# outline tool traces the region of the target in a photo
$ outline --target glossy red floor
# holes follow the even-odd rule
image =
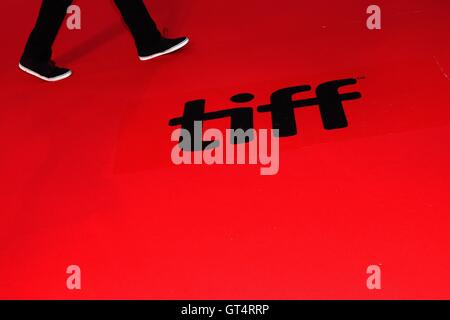
[[[1,107],[0,112],[0,298],[34,298],[240,299],[335,299],[450,298],[449,165],[450,103],[450,4],[448,0],[376,0],[382,11],[382,30],[371,31],[366,28],[366,8],[370,3],[361,0],[265,1],[152,0],[147,2],[160,26],[171,36],[190,35],[191,45],[181,52],[142,64],[137,58],[133,43],[111,1],[77,1],[82,9],[82,30],[76,31],[63,30],[54,49],[56,61],[75,70],[72,78],[56,84],[43,83],[19,71],[16,64],[37,12],[39,1],[5,0],[0,3],[3,45],[0,54]],[[359,79],[356,84],[344,90],[361,92],[363,98],[343,103],[350,124],[347,129],[324,131],[316,106],[295,111],[300,134],[280,140],[280,172],[274,176],[260,176],[258,166],[175,166],[172,162],[169,120],[182,115],[185,101],[207,99],[207,112],[235,107],[229,97],[247,91],[256,95],[252,107],[268,103],[272,92],[285,87],[309,84],[314,88],[322,82],[348,78]],[[66,266],[75,264],[82,268],[82,291],[66,290]],[[382,265],[382,291],[369,291],[366,286],[368,265]],[[271,128],[270,113],[255,113],[255,128]],[[229,121],[209,121],[208,125],[225,129]]]

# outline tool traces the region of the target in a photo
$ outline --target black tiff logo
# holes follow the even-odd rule
[[[273,132],[280,137],[288,137],[297,135],[298,131],[294,112],[296,108],[315,106],[319,108],[324,129],[329,130],[341,129],[348,127],[348,122],[343,105],[343,101],[353,100],[362,98],[361,92],[339,93],[340,89],[357,83],[356,79],[351,78],[326,82],[318,85],[315,91],[316,97],[305,99],[293,100],[294,95],[312,90],[311,86],[305,85],[284,88],[271,93],[270,104],[257,107],[257,111],[261,113],[271,112]],[[197,124],[205,121],[217,119],[230,118],[231,122],[230,129],[240,132],[250,132],[254,130],[253,108],[249,107],[240,107],[212,112],[205,112],[206,99],[189,101],[185,104],[183,116],[169,120],[169,126],[179,126],[191,135],[195,136]],[[182,143],[182,137],[180,137],[179,146],[183,151],[199,151],[214,147],[214,141],[191,141],[191,143]],[[256,97],[250,93],[241,93],[229,98],[233,102],[239,104],[249,103]],[[249,143],[252,139],[252,135],[246,135],[244,139],[235,138],[231,143],[236,144]]]

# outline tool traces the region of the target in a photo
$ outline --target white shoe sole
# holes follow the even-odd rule
[[[19,68],[23,71],[27,73],[45,81],[52,82],[54,82],[62,80],[67,78],[73,74],[71,73],[73,72],[69,71],[59,76],[52,78],[48,78],[41,75],[35,72],[30,69],[23,66],[24,65],[19,64]]]
[[[180,49],[185,46],[189,43],[189,39],[187,37],[185,40],[174,46],[162,52],[158,53],[148,56],[139,56],[139,58],[141,61],[145,61],[149,60],[171,53]]]

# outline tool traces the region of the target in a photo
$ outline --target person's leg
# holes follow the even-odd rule
[[[185,37],[174,39],[169,39],[163,38],[155,23],[151,17],[145,5],[143,0],[114,0],[116,5],[120,11],[124,20],[133,36],[139,56],[141,60],[148,60],[155,57],[175,51],[179,49],[188,43],[188,39]]]
[[[58,67],[51,61],[52,51],[52,47],[57,35],[66,15],[67,9],[73,0],[43,0],[36,24],[30,35],[19,63],[19,67],[22,71],[46,81],[58,81],[67,78],[73,73],[68,69]]]
[[[51,58],[52,52],[52,46],[60,29],[66,15],[67,9],[71,4],[73,0],[43,0],[36,24],[30,35],[23,54],[23,59],[28,60],[44,62],[48,62]]]
[[[140,54],[148,50],[161,39],[161,35],[155,23],[148,12],[143,0],[114,0],[116,5],[120,11],[123,18],[133,36],[139,54]]]

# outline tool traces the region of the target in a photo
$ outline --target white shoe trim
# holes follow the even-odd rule
[[[52,82],[54,82],[62,80],[72,75],[72,73],[70,70],[67,72],[59,76],[51,78],[45,77],[35,72],[19,63],[19,68],[23,71],[27,73],[45,81]]]
[[[162,52],[157,53],[152,55],[146,56],[139,56],[139,58],[141,61],[145,61],[156,58],[157,57],[171,53],[180,49],[185,46],[189,43],[189,39],[187,38],[178,44]]]

